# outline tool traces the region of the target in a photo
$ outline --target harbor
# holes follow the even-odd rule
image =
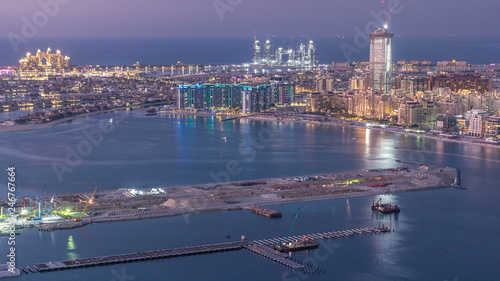
[[[368,195],[372,195],[447,187],[460,182],[460,174],[453,168],[421,165],[383,169],[374,169],[349,172],[316,174],[293,177],[271,178],[248,181],[227,182],[145,189],[134,189],[126,188],[115,190],[105,190],[96,188],[90,193],[68,194],[45,194],[38,196],[18,196],[16,208],[19,212],[16,224],[17,228],[35,227],[43,231],[53,231],[59,229],[69,229],[83,226],[93,223],[164,217],[219,210],[231,210],[248,209],[260,215],[272,218],[279,217],[281,213],[262,206],[262,204],[274,204]],[[0,222],[0,228],[7,225]]]
[[[179,248],[154,250],[116,255],[105,256],[61,261],[52,261],[31,265],[21,266],[19,269],[22,274],[40,273],[62,270],[66,270],[123,263],[127,263],[187,256],[209,254],[221,252],[241,250],[243,249],[290,269],[300,271],[306,274],[317,274],[324,273],[324,270],[315,267],[305,263],[297,259],[292,256],[273,249],[273,245],[275,245],[286,239],[291,240],[299,240],[304,238],[313,239],[317,241],[329,239],[337,239],[365,235],[380,234],[388,232],[386,228],[361,228],[318,233],[302,235],[297,235],[286,238],[284,237],[247,241],[242,236],[242,241],[238,241],[203,245]]]

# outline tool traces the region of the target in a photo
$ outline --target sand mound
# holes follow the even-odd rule
[[[186,200],[181,200],[169,199],[164,203],[163,202],[162,206],[173,208],[181,208],[190,207],[190,202]]]

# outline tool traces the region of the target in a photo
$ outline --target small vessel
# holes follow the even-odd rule
[[[146,116],[150,116],[155,115],[157,114],[156,109],[152,107],[151,107],[147,109],[146,110]]]
[[[229,121],[238,119],[240,117],[228,117],[230,118],[225,118],[220,121]]]
[[[371,207],[373,211],[376,211],[382,213],[388,213],[399,212],[400,210],[399,206],[398,205],[386,204],[382,204],[381,202],[382,198],[380,198],[377,202],[373,203],[372,207]]]
[[[293,242],[284,242],[274,246],[274,249],[279,251],[282,252],[288,252],[304,250],[318,248],[319,246],[320,245],[316,242],[309,239],[311,238],[305,237],[301,239],[301,240]]]
[[[225,136],[221,138],[222,140],[227,141],[227,137]]]

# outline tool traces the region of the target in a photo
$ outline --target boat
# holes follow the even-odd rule
[[[227,141],[227,137],[225,136],[221,138],[222,140]]]
[[[301,240],[293,242],[286,242],[278,244],[279,245],[274,246],[274,249],[279,251],[282,252],[288,252],[304,250],[310,249],[314,249],[319,247],[319,245],[317,242],[310,240],[310,238],[305,237],[301,239]]]
[[[146,110],[146,116],[150,116],[155,115],[157,114],[156,109],[152,107],[151,107],[147,109]]]
[[[250,205],[251,208],[252,206],[252,212],[265,216],[270,218],[281,217],[282,217],[282,213],[265,207],[253,205]]]
[[[228,117],[230,118],[225,118],[220,121],[229,121],[238,119],[240,117]]]
[[[371,206],[372,210],[375,211],[382,213],[390,213],[399,212],[400,210],[399,206],[398,205],[386,204],[382,204],[381,201],[382,200],[381,198]]]

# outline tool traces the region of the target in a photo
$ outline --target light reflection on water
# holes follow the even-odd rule
[[[290,220],[297,208],[301,207],[301,214],[293,230],[295,234],[320,232],[386,224],[395,228],[394,233],[337,240],[342,245],[319,266],[327,270],[327,275],[311,276],[307,280],[443,280],[459,276],[461,280],[474,280],[468,256],[485,257],[481,264],[474,264],[474,269],[490,277],[500,276],[499,272],[490,260],[495,260],[495,254],[484,252],[483,247],[495,249],[500,247],[500,243],[494,240],[470,246],[442,255],[435,253],[471,241],[478,241],[500,233],[498,176],[500,151],[490,148],[411,137],[357,128],[243,120],[230,123],[194,116],[177,116],[144,118],[138,111],[120,122],[114,131],[60,183],[55,180],[50,166],[53,160],[66,157],[65,145],[75,145],[82,137],[78,130],[93,128],[101,119],[122,117],[120,113],[84,117],[75,122],[44,130],[0,135],[2,161],[17,163],[20,171],[21,193],[40,193],[44,182],[48,192],[73,192],[90,191],[98,183],[105,189],[131,186],[146,187],[211,182],[210,172],[223,170],[228,160],[237,160],[244,171],[232,179],[237,180],[351,170],[393,167],[399,165],[394,159],[409,160],[412,153],[420,153],[425,162],[458,167],[463,173],[463,184],[468,190],[447,189],[385,195],[383,202],[401,205],[401,214],[386,216],[374,215],[370,208],[373,197],[360,197],[272,206],[285,214],[281,220],[267,220],[244,211],[206,213],[192,216],[188,225],[181,217],[92,225],[79,229],[41,233],[30,229],[20,237],[18,249],[23,265],[43,262],[220,242],[225,241],[225,235],[229,233],[234,237],[245,235],[251,239],[278,237],[287,231]],[[144,280],[161,279],[166,268],[173,280],[207,280],[207,275],[216,280],[281,280],[284,268],[247,252],[239,252],[125,265],[127,271]],[[260,129],[280,127],[273,141],[257,152],[253,161],[246,161],[247,155],[239,153],[238,148],[247,139],[258,136]],[[83,280],[91,276],[112,278],[111,269],[121,270],[118,266],[71,271]],[[59,273],[23,276],[19,280],[61,280]],[[221,262],[231,262],[231,268],[224,267],[225,273],[219,272]],[[248,262],[259,266],[259,271],[249,269]],[[220,141],[222,136],[228,136],[227,142]],[[2,236],[0,243],[6,243]]]

